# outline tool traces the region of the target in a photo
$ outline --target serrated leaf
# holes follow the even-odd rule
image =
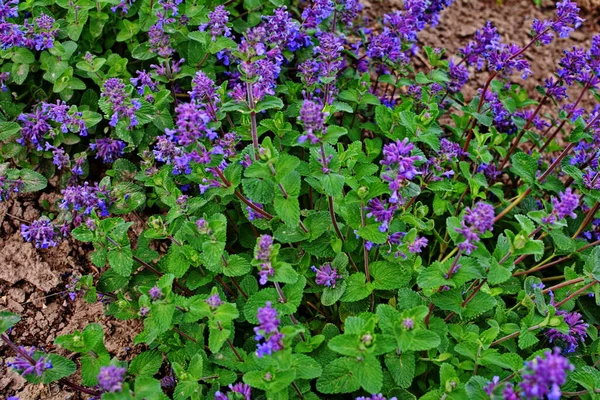
[[[369,296],[373,289],[373,284],[366,282],[366,278],[365,273],[359,272],[351,275],[346,279],[347,287],[342,297],[341,296],[341,301],[346,302],[353,302],[361,300]]]
[[[116,272],[120,275],[126,277],[131,275],[133,264],[133,256],[131,248],[127,246],[114,249],[108,251],[107,256],[108,261],[111,267]]]
[[[513,173],[519,177],[526,183],[531,185],[536,182],[536,173],[538,168],[538,164],[533,158],[525,153],[515,153],[511,158],[511,166],[510,168]]]
[[[277,214],[282,220],[286,225],[292,226],[296,226],[300,221],[300,208],[299,203],[297,197],[288,197],[287,199],[279,195],[275,197],[274,206],[275,210]]]
[[[411,352],[405,352],[400,355],[392,354],[386,354],[384,358],[384,362],[394,381],[399,387],[404,388],[410,387],[415,375],[415,355]]]
[[[358,390],[361,386],[355,371],[355,365],[350,358],[339,358],[326,365],[321,376],[317,381],[316,386],[318,391],[325,394],[350,393]]]
[[[388,290],[399,289],[408,286],[412,278],[410,272],[401,266],[399,265],[384,261],[379,261],[371,264],[370,271],[374,280],[373,283],[375,289],[382,290]]]
[[[128,369],[128,373],[134,375],[144,375],[151,376],[157,373],[161,366],[163,361],[162,353],[156,350],[152,350],[148,351],[145,351],[136,356],[131,362]]]

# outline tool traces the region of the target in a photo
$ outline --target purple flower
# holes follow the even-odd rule
[[[164,388],[168,389],[170,388],[174,388],[176,384],[176,381],[174,376],[172,372],[169,372],[169,373],[162,378],[161,377],[160,383],[161,381],[161,387]]]
[[[480,242],[480,235],[485,233],[485,232],[493,230],[494,218],[494,208],[488,204],[483,202],[479,202],[472,208],[466,208],[464,216],[461,222],[461,228],[456,228],[457,233],[458,231],[466,240],[458,244],[458,248],[466,254],[469,254],[478,247],[473,243]]]
[[[571,188],[567,188],[564,192],[559,193],[559,199],[553,196],[551,200],[552,206],[552,210],[550,214],[542,219],[543,223],[554,224],[555,220],[560,220],[568,216],[572,218],[576,218],[577,214],[573,211],[578,207],[579,203],[579,195],[572,193]]]
[[[21,179],[15,180],[9,180],[4,176],[0,176],[0,201],[8,200],[10,193],[16,193],[20,192],[23,186],[23,183]]]
[[[76,186],[69,186],[62,191],[63,199],[60,208],[67,210],[70,209],[81,214],[88,215],[95,209],[100,210],[100,216],[108,216],[108,206],[113,202],[108,192],[105,188],[100,188],[96,182],[95,186],[90,186],[86,181],[84,185]]]
[[[226,9],[224,5],[218,5],[213,11],[208,14],[209,22],[206,24],[200,26],[199,30],[204,31],[207,27],[211,28],[212,41],[216,41],[216,38],[222,36],[227,37],[231,37],[231,29],[227,25],[230,13]]]
[[[373,217],[377,222],[381,222],[379,229],[380,232],[386,232],[389,228],[389,224],[393,217],[394,213],[398,208],[398,206],[394,204],[390,204],[384,200],[383,202],[377,198],[373,198],[375,199],[370,200],[365,208],[365,210],[369,211],[366,216],[369,217]]]
[[[410,244],[408,246],[408,250],[412,253],[421,253],[422,249],[426,247],[428,243],[428,239],[424,237],[416,237],[414,241]]]
[[[34,221],[29,225],[23,224],[21,226],[21,233],[24,239],[28,242],[33,242],[36,248],[45,248],[57,246],[60,240],[54,226],[47,217],[42,217],[41,219]]]
[[[460,92],[463,86],[465,85],[469,78],[469,73],[467,69],[464,65],[455,64],[453,59],[449,61],[448,72],[448,77],[450,80],[447,84],[448,91],[451,93],[456,93]]]
[[[192,103],[181,103],[176,107],[175,111],[177,115],[175,129],[166,129],[165,132],[175,143],[181,146],[187,146],[197,142],[202,138],[206,137],[212,140],[218,135],[207,125],[211,120],[210,116],[199,103],[194,102]]]
[[[473,226],[481,233],[493,230],[494,218],[494,208],[490,205],[486,203],[482,202],[478,202],[473,209],[466,208],[464,218],[465,222]]]
[[[269,276],[273,276],[275,272],[272,265],[272,259],[271,261],[273,246],[273,238],[268,235],[261,235],[258,240],[256,247],[255,254],[255,259],[261,262],[260,266],[261,270],[259,272],[260,277],[259,282],[262,286],[266,284]]]
[[[192,81],[192,91],[188,92],[191,99],[201,103],[207,102],[209,108],[209,112],[214,120],[216,117],[216,104],[219,100],[219,96],[216,91],[215,82],[211,79],[202,71],[198,71]]]
[[[0,72],[0,90],[4,92],[5,92],[9,89],[8,88],[6,85],[6,80],[7,82],[10,78],[10,72]]]
[[[157,23],[149,28],[148,34],[149,38],[148,43],[151,51],[157,54],[163,58],[168,58],[174,54],[175,50],[171,47],[170,40],[170,36],[164,31],[161,23]]]
[[[564,192],[560,193],[559,196],[560,200],[553,197],[552,200],[553,209],[556,210],[557,217],[560,219],[570,216],[571,218],[575,218],[578,216],[573,212],[577,207],[579,203],[579,195],[572,193],[571,188],[567,188]]]
[[[407,318],[409,317],[402,319],[402,325],[405,329],[410,330],[414,328],[414,320],[411,318]]]
[[[582,320],[581,314],[574,312],[568,312],[560,310],[555,314],[558,316],[563,316],[565,323],[568,325],[569,329],[568,333],[563,333],[553,328],[549,329],[545,334],[551,342],[557,341],[562,342],[568,345],[567,352],[574,352],[580,341],[582,344],[587,336],[586,329],[590,326]]]
[[[17,118],[18,121],[22,122],[21,137],[16,140],[18,144],[25,145],[31,144],[39,151],[43,150],[44,136],[52,131],[52,127],[49,123],[49,115],[43,112],[42,108],[38,107],[34,111],[33,113],[25,114],[20,114]]]
[[[98,376],[97,376],[99,388],[105,392],[119,392],[122,390],[122,386],[124,379],[125,372],[126,372],[125,368],[122,368],[111,365],[112,366],[101,367]]]
[[[482,29],[475,32],[474,40],[469,43],[465,48],[459,50],[468,65],[475,65],[480,71],[485,64],[491,52],[499,49],[501,45],[501,40],[496,28],[495,28],[489,20],[486,25]]]
[[[382,395],[384,394],[380,393],[378,394],[373,394],[369,397],[361,396],[356,398],[356,400],[387,400],[387,398]],[[393,397],[388,400],[397,400],[397,398],[395,397]]]
[[[120,140],[108,138],[101,138],[90,144],[90,148],[96,152],[96,159],[101,158],[105,164],[111,163],[121,156],[123,155],[123,149],[127,146],[124,142]]]
[[[137,77],[133,78],[130,78],[130,83],[137,88],[138,94],[143,95],[146,87],[147,87],[152,91],[157,91],[157,84],[153,80],[151,75],[147,71],[143,70],[136,70]]]
[[[219,391],[215,392],[215,400],[229,400],[229,394],[236,394],[240,395],[245,400],[251,400],[251,387],[244,383],[238,383],[234,385],[229,384],[230,391],[226,394]],[[237,396],[233,398],[238,398]]]
[[[222,304],[223,304],[222,300],[220,298],[218,293],[216,293],[212,295],[206,300],[205,301],[212,309],[216,309],[217,308]]]
[[[19,354],[12,362],[6,362],[7,366],[16,370],[23,376],[29,375],[35,373],[39,377],[48,369],[54,368],[49,358],[42,356],[36,359],[34,347],[26,348],[19,345],[19,349],[28,356],[27,358]],[[34,359],[33,363],[28,359]]]
[[[335,5],[333,0],[313,0],[312,6],[305,8],[302,14],[303,26],[308,29],[315,28],[323,21],[331,16],[335,9]]]
[[[557,17],[552,24],[552,28],[557,34],[558,32],[560,38],[567,38],[573,30],[577,28],[582,24],[584,20],[578,16],[580,10],[575,2],[567,0],[557,3],[557,9],[556,11]]]
[[[383,159],[380,163],[385,166],[383,170],[382,178],[389,182],[389,187],[392,192],[389,202],[394,204],[399,202],[399,190],[405,181],[413,179],[419,172],[415,167],[414,163],[423,159],[419,156],[410,156],[411,151],[414,149],[414,145],[406,138],[402,141],[398,140],[383,147]]]
[[[55,20],[51,17],[43,13],[39,17],[34,19],[34,23],[32,25],[25,19],[24,26],[26,32],[25,47],[39,51],[55,47],[54,46],[54,38],[58,35],[59,29],[55,25]]]
[[[266,302],[265,307],[258,309],[257,318],[259,322],[259,326],[255,327],[254,331],[256,335],[254,339],[258,342],[256,354],[260,359],[265,355],[271,355],[272,353],[283,349],[283,344],[282,342],[284,335],[279,332],[279,326],[280,322],[277,311],[271,307],[271,302]]]
[[[311,267],[312,271],[316,273],[316,280],[315,280],[318,285],[322,285],[334,288],[336,284],[337,279],[340,279],[342,276],[338,274],[336,268],[332,268],[330,263],[327,263],[318,268],[314,266]]]
[[[130,122],[129,127],[136,126],[138,123],[134,112],[141,108],[141,103],[136,100],[127,101],[127,96],[125,92],[125,85],[117,78],[110,78],[105,81],[100,96],[106,98],[106,102],[112,107],[112,114],[109,125],[115,128],[120,118],[128,118]]]
[[[152,300],[158,300],[162,298],[163,297],[163,293],[161,289],[159,287],[155,286],[153,286],[149,291],[149,295]]]
[[[139,310],[139,315],[143,317],[147,316],[150,312],[150,308],[146,307],[141,307]]]
[[[560,353],[560,348],[555,348],[552,352],[548,350],[545,354],[545,358],[538,356],[533,360],[525,363],[525,371],[522,376],[523,380],[519,385],[522,392],[522,396],[527,399],[541,399],[546,397],[550,400],[559,400],[561,396],[560,386],[566,382],[566,372],[574,370],[574,366],[564,357]]]
[[[298,119],[304,126],[304,131],[305,133],[298,138],[298,142],[301,143],[308,141],[312,144],[318,144],[321,140],[321,135],[325,128],[325,120],[328,114],[322,111],[323,108],[322,104],[312,100],[304,100]]]
[[[53,154],[53,163],[57,168],[57,169],[61,170],[69,166],[70,161],[70,157],[62,148],[58,148],[53,146],[46,142],[45,145],[45,151],[51,150]]]
[[[19,0],[9,0],[7,1],[0,1],[0,21],[3,22],[9,18],[18,18],[18,8]]]
[[[251,221],[264,218],[263,215],[255,211],[256,210],[249,206],[247,206],[246,209],[248,213],[248,219]],[[260,204],[252,202],[256,207],[262,210],[264,209],[262,204]]]

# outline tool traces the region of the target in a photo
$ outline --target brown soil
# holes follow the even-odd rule
[[[65,293],[65,286],[71,273],[88,274],[95,271],[87,257],[89,249],[74,241],[65,241],[55,249],[40,250],[22,240],[19,231],[20,219],[30,221],[39,217],[43,199],[52,204],[58,199],[56,194],[43,194],[40,199],[25,196],[0,204],[0,310],[9,310],[20,314],[23,320],[12,330],[11,337],[17,344],[28,346],[33,345],[40,346],[49,351],[56,351],[53,341],[59,335],[82,329],[89,323],[98,322],[104,326],[107,347],[111,354],[122,359],[129,359],[140,350],[132,346],[133,337],[142,329],[140,321],[120,321],[105,316],[101,304],[89,305],[79,298],[71,303]],[[522,45],[528,40],[528,28],[533,18],[550,18],[554,12],[553,3],[545,1],[541,9],[535,7],[532,0],[506,0],[503,4],[492,0],[458,0],[444,12],[438,27],[420,33],[421,45],[446,48],[449,55],[453,55],[472,38],[474,32],[488,20],[492,21],[505,39]],[[583,14],[587,22],[567,40],[558,40],[549,46],[534,49],[526,53],[535,75],[523,83],[531,94],[536,84],[552,74],[562,54],[562,49],[574,46],[588,46],[593,34],[600,31],[597,13],[588,12]],[[25,380],[4,366],[4,362],[14,355],[4,345],[0,343],[0,398],[16,395],[23,400],[75,400],[82,397],[56,385],[46,387],[26,384]],[[374,19],[401,6],[402,0],[361,0],[365,6],[365,13]],[[484,74],[477,74],[469,86],[466,97],[473,96],[486,78]],[[600,0],[587,0],[586,5],[598,4]],[[140,221],[134,219],[135,229],[141,230]]]

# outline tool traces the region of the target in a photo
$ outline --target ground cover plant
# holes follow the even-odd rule
[[[105,349],[103,329],[98,323],[56,339],[62,355],[16,344],[9,333],[20,317],[1,311],[0,334],[12,357],[6,363],[32,383],[55,384],[101,399],[274,399],[303,398],[410,399],[520,399],[599,398],[600,379],[598,339],[600,284],[600,180],[599,176],[600,108],[585,109],[582,98],[595,95],[600,83],[600,35],[593,38],[591,48],[569,48],[534,94],[510,80],[532,75],[525,55],[532,46],[556,46],[582,24],[576,2],[560,1],[552,20],[532,21],[529,43],[505,43],[489,22],[456,54],[417,45],[418,32],[435,24],[451,0],[406,0],[403,8],[368,26],[361,20],[359,0],[275,1],[31,1],[0,1],[0,83],[0,198],[8,202],[20,195],[58,188],[63,198],[36,221],[22,221],[21,236],[42,251],[72,237],[91,246],[90,260],[101,273],[71,277],[68,297],[104,302],[107,315],[126,321],[139,318],[145,327],[133,341],[145,349],[129,362],[115,358]],[[460,93],[471,75],[484,74],[486,82],[474,99]],[[142,235],[131,232],[133,218],[145,222]],[[425,68],[415,69],[415,54],[427,60]]]

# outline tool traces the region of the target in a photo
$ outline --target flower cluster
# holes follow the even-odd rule
[[[458,244],[458,248],[468,255],[478,247],[474,244],[480,241],[480,235],[493,230],[494,220],[494,208],[490,205],[484,202],[478,202],[472,209],[466,207],[464,216],[461,222],[461,228],[456,228],[456,231],[460,233],[465,239],[464,241]]]
[[[43,217],[38,220],[34,221],[29,225],[23,224],[21,226],[21,234],[27,242],[33,242],[36,248],[44,248],[55,247],[58,243],[60,239],[52,222],[47,217]]]
[[[116,139],[106,138],[101,138],[90,144],[90,148],[96,152],[96,159],[101,158],[103,162],[107,164],[111,163],[123,155],[123,150],[126,146],[125,142]]]
[[[251,400],[251,387],[244,383],[237,383],[234,385],[229,384],[229,389],[230,389],[228,393],[224,393],[220,391],[215,392],[215,396],[214,400],[229,400],[231,394],[238,396],[238,398],[246,400]]]
[[[567,188],[564,192],[559,193],[559,199],[553,196],[551,200],[552,206],[552,210],[550,214],[542,219],[543,222],[549,224],[553,224],[557,221],[567,217],[576,218],[577,214],[573,211],[579,206],[579,195],[572,192],[571,188]]]
[[[125,86],[119,78],[110,78],[105,81],[101,95],[111,107],[113,113],[110,119],[110,126],[116,127],[119,120],[125,118],[129,119],[129,127],[133,127],[137,125],[137,119],[134,113],[141,108],[141,103],[136,99],[129,99],[125,91]]]
[[[19,351],[23,353],[18,355],[14,360],[6,363],[8,367],[15,369],[23,376],[30,375],[35,373],[39,378],[46,370],[54,368],[49,358],[42,356],[36,359],[34,347],[26,348],[19,345]]]
[[[262,286],[266,284],[269,276],[272,276],[276,273],[272,265],[273,238],[269,235],[261,235],[258,240],[255,252],[255,259],[261,262],[260,267],[259,275],[260,277],[259,282]]]
[[[578,346],[579,342],[583,343],[587,335],[586,329],[590,326],[582,320],[582,314],[575,312],[568,312],[560,310],[555,314],[558,316],[563,316],[565,322],[568,326],[569,330],[566,334],[554,328],[550,329],[545,333],[551,343],[558,342],[563,343],[569,347],[565,350],[568,352],[574,352]]]
[[[337,271],[337,269],[332,267],[330,263],[327,263],[318,268],[314,266],[311,267],[311,270],[316,273],[316,277],[315,282],[319,285],[323,285],[329,287],[334,288],[338,279],[342,277]]]
[[[67,186],[62,192],[63,198],[60,207],[66,210],[70,210],[80,216],[73,221],[79,224],[82,220],[80,215],[90,215],[92,211],[97,210],[100,216],[105,217],[109,215],[108,208],[113,201],[107,189],[100,187],[97,183],[91,186],[86,182],[82,185]]]
[[[538,356],[533,360],[526,363],[525,366],[526,371],[522,376],[523,380],[519,385],[523,396],[528,399],[539,398],[544,398],[544,396],[551,400],[557,400],[561,398],[561,393],[560,388],[566,381],[567,371],[574,371],[574,366],[564,357],[560,353],[560,349],[556,348],[552,351],[547,351],[544,358]]]
[[[383,147],[383,159],[380,163],[384,166],[382,177],[385,181],[389,182],[389,188],[392,193],[389,202],[393,204],[402,202],[400,190],[407,181],[414,179],[420,173],[415,166],[415,162],[422,160],[422,156],[410,156],[411,152],[415,147],[407,138],[402,141],[398,140]]]
[[[125,368],[118,367],[113,365],[109,365],[111,366],[101,367],[99,373],[97,377],[98,383],[98,387],[105,392],[113,393],[114,392],[121,392],[124,379],[126,371]]]
[[[9,180],[4,176],[0,176],[0,201],[7,201],[11,193],[19,193],[23,186],[22,180]]]
[[[325,120],[327,116],[327,113],[323,112],[323,107],[321,103],[311,100],[304,100],[298,119],[304,126],[304,134],[298,137],[298,143],[303,143],[307,141],[312,144],[318,144],[321,140],[321,135],[325,128]]]
[[[258,308],[257,317],[260,325],[254,328],[255,336],[255,340],[262,343],[257,344],[257,348],[256,355],[260,358],[266,355],[270,355],[273,353],[283,349],[283,341],[284,335],[278,331],[280,322],[277,311],[271,307],[271,302],[267,302],[264,308]]]

